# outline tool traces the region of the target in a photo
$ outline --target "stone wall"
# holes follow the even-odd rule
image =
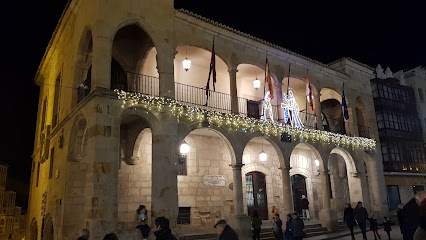
[[[330,176],[331,186],[333,197],[331,202],[332,208],[336,211],[338,218],[343,218],[344,207],[345,203],[350,203],[350,197],[348,181],[347,170],[345,161],[340,156],[336,154],[332,154],[330,157],[329,166],[329,172]]]

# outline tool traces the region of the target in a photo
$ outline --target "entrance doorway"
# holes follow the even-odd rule
[[[293,195],[294,208],[294,212],[295,211],[300,214],[302,213],[301,206],[301,199],[302,195],[308,196],[307,195],[306,186],[305,177],[299,174],[294,174],[296,175],[291,176],[291,183]]]
[[[266,186],[265,175],[259,172],[251,172],[246,174],[246,197],[249,217],[253,215],[254,210],[257,210],[261,219],[266,221],[268,218],[268,214],[267,199]]]

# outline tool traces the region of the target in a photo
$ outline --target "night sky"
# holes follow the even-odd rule
[[[426,7],[422,0],[388,1],[363,1],[305,1],[301,0],[287,1],[257,1],[215,0],[211,1],[195,0],[175,0],[175,8],[183,8],[281,46],[297,53],[324,63],[328,63],[343,57],[349,57],[373,67],[380,63],[384,69],[388,66],[394,72],[403,69],[410,69],[420,65],[426,66]],[[18,191],[18,202],[25,206],[27,187],[18,186],[17,181],[29,184],[39,89],[34,83],[34,77],[56,25],[68,0],[36,1],[22,0],[20,1],[6,1],[2,7],[2,49],[7,53],[3,60],[2,82],[7,85],[3,89],[2,100],[4,109],[2,116],[7,119],[4,126],[2,151],[4,155],[0,161],[9,165],[9,189]]]

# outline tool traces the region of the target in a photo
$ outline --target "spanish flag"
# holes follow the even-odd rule
[[[265,84],[267,87],[268,89],[266,90],[270,92],[271,101],[274,97],[273,88],[272,84],[272,80],[270,74],[268,59],[266,58],[265,76]]]
[[[314,109],[313,102],[313,95],[311,87],[309,80],[309,76],[307,72],[307,79],[306,90],[307,102],[311,108],[313,112]]]

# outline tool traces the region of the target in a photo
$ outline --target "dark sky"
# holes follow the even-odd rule
[[[311,1],[296,0],[292,1],[256,1],[216,0],[212,1],[188,0],[175,0],[175,7],[186,9],[281,46],[297,53],[324,63],[328,63],[342,57],[350,57],[374,67],[379,63],[385,68],[390,67],[392,71],[407,69],[426,64],[426,6],[420,1],[407,0],[403,1],[323,1],[319,0]],[[7,85],[3,90],[2,99],[4,110],[2,116],[7,119],[3,132],[3,153],[7,154],[0,160],[10,165],[9,172],[10,178],[29,182],[38,100],[38,88],[33,82],[35,74],[57,23],[68,0],[35,1],[22,0],[20,1],[6,1],[2,8],[2,47],[7,56],[3,58],[3,74],[2,82]]]

